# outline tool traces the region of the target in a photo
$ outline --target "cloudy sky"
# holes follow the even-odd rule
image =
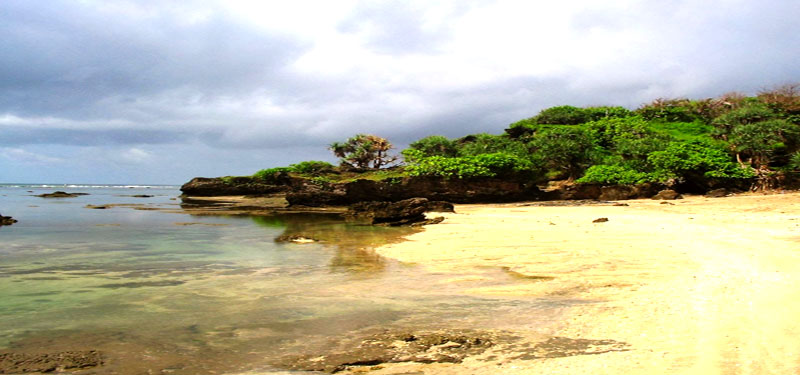
[[[622,105],[632,109],[657,97],[710,97],[734,90],[750,94],[785,83],[800,82],[800,32],[796,32],[800,5],[796,0],[642,1],[629,0],[529,1],[349,1],[242,1],[2,0],[0,10],[0,182],[63,183],[181,183],[192,177],[250,174],[259,169],[314,159],[334,161],[325,145],[361,132],[380,134],[400,147],[425,135],[438,134],[454,137],[480,132],[499,133],[509,124],[553,105]]]

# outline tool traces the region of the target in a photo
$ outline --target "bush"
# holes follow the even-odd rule
[[[457,140],[457,156],[475,156],[483,154],[487,154],[502,153],[516,155],[523,157],[527,157],[528,150],[524,143],[503,135],[494,135],[482,133],[463,137]]]
[[[323,161],[304,161],[299,163],[290,165],[289,167],[290,171],[303,174],[309,174],[313,175],[333,172],[335,167],[335,166],[330,163]]]
[[[291,168],[285,167],[275,167],[277,168],[262,169],[255,173],[252,177],[256,179],[259,179],[265,182],[272,183],[278,182],[282,178],[292,171]]]
[[[411,150],[419,151],[421,156],[425,157],[432,156],[439,156],[452,157],[456,156],[458,151],[456,142],[440,135],[433,135],[418,140],[410,144],[408,149],[404,150],[402,153],[408,161],[410,157],[412,158],[417,154],[412,152],[407,155],[406,151],[410,149]]]
[[[538,158],[542,160],[545,166],[550,169],[559,170],[568,174],[570,178],[577,178],[585,168],[589,166],[597,151],[591,134],[584,129],[573,127],[562,126],[553,128],[536,135],[529,144]]]
[[[659,98],[648,104],[642,106],[634,112],[647,120],[657,120],[669,122],[692,122],[700,117],[695,112],[693,108],[692,102],[687,99],[667,99]]]
[[[672,179],[684,179],[691,176],[702,176],[708,178],[750,178],[754,176],[751,170],[743,168],[733,161],[731,156],[724,150],[716,146],[700,142],[672,142],[664,150],[651,153],[648,157],[648,161],[654,168],[654,177],[660,181],[666,181]]]
[[[587,111],[581,108],[566,105],[564,106],[560,106],[548,108],[541,111],[538,115],[534,117],[536,123],[541,124],[577,125],[589,121],[589,117]]]
[[[446,157],[440,156],[424,157],[416,160],[405,169],[412,176],[433,176],[463,179],[485,177],[510,176],[516,174],[530,172],[533,166],[529,160],[520,158],[514,155],[502,153],[494,153],[471,156],[457,157]]]
[[[648,173],[642,172],[619,165],[596,165],[589,167],[584,175],[575,182],[582,183],[605,184],[637,184],[655,181],[654,177]]]

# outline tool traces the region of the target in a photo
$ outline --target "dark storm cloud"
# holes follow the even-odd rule
[[[0,49],[5,52],[0,55],[0,110],[22,115],[52,115],[70,118],[113,117],[115,108],[104,108],[104,100],[119,106],[135,104],[141,97],[179,89],[196,92],[204,96],[240,95],[254,90],[279,91],[282,66],[302,50],[297,42],[288,37],[263,33],[238,23],[221,9],[208,5],[210,13],[206,19],[193,23],[180,20],[181,12],[191,10],[190,6],[170,12],[163,12],[143,6],[144,15],[135,13],[128,16],[112,9],[96,9],[99,4],[51,1],[45,4],[27,1],[5,1],[0,14]]]
[[[37,161],[40,168],[48,161],[84,157],[87,172],[108,158],[88,158],[97,147],[122,156],[126,163],[138,163],[141,177],[154,167],[196,163],[192,173],[208,175],[245,172],[327,155],[326,145],[360,132],[380,134],[400,146],[432,133],[455,137],[482,132],[499,133],[512,122],[535,115],[541,109],[556,105],[620,105],[633,108],[658,97],[710,97],[734,90],[750,93],[782,83],[800,82],[800,33],[795,32],[800,9],[796,1],[750,2],[734,0],[723,2],[532,2],[472,1],[400,1],[341,3],[320,13],[327,3],[255,2],[243,10],[223,1],[11,1],[0,1],[0,146],[5,148],[4,160]],[[109,164],[103,171],[116,171],[120,166]],[[174,178],[165,168],[159,176]]]

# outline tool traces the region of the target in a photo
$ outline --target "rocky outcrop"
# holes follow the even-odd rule
[[[362,202],[351,205],[348,210],[344,215],[346,219],[373,225],[379,225],[390,226],[435,224],[444,220],[439,218],[428,220],[424,214],[428,209],[429,201],[425,198],[412,198],[396,202]]]
[[[285,196],[290,205],[311,206],[334,205],[348,205],[360,202],[373,201],[398,201],[418,197],[426,198],[432,201],[443,201],[459,203],[507,202],[529,200],[538,200],[542,198],[541,192],[535,185],[497,179],[465,180],[422,177],[405,177],[407,178],[390,179],[378,181],[362,179],[344,183],[322,183],[312,180],[293,183],[291,189]]]
[[[608,185],[586,184],[579,184],[568,181],[557,181],[551,183],[545,191],[544,196],[545,200],[599,200],[608,201],[649,198],[656,194],[664,186],[657,184],[652,184],[648,183],[635,185]]]
[[[86,195],[90,195],[87,193],[69,193],[61,191],[54,191],[56,192],[37,195],[36,194],[37,197],[48,198],[69,198]]]
[[[262,195],[285,192],[290,189],[290,185],[287,180],[272,184],[250,177],[211,178],[197,177],[182,186],[180,190],[187,196],[215,196],[238,195]]]
[[[0,226],[7,225],[11,225],[18,222],[16,220],[9,216],[2,216],[2,214],[0,214]]]
[[[651,199],[658,200],[672,200],[681,199],[683,198],[681,194],[674,190],[669,189],[665,189],[660,191],[655,195]]]

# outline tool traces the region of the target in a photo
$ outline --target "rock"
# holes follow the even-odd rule
[[[155,197],[152,195],[138,194],[136,195],[131,195],[131,197],[138,198],[148,198]]]
[[[375,225],[380,225],[397,226],[423,222],[426,220],[424,213],[427,211],[428,199],[424,198],[412,198],[396,202],[362,202],[351,205],[348,210],[344,215],[348,220],[364,222]]]
[[[427,225],[431,225],[438,224],[444,221],[446,219],[443,217],[435,217],[435,218],[423,220],[423,221],[410,224],[410,226],[415,227],[417,227]]]
[[[103,365],[103,359],[101,353],[92,349],[91,351],[75,351],[37,354],[25,353],[0,353],[0,374],[38,373],[59,372],[66,370],[86,369]]]
[[[98,205],[86,204],[88,205],[84,206],[85,208],[94,209],[107,209],[111,207],[108,205]]]
[[[318,242],[318,241],[310,237],[302,235],[292,234],[285,234],[275,238],[274,242],[279,243],[291,242],[294,243],[309,243]]]
[[[9,216],[2,216],[0,213],[0,226],[7,225],[11,225],[18,222],[18,221]]]
[[[670,200],[680,199],[684,198],[677,192],[673,190],[667,189],[659,191],[654,197],[653,195],[652,199],[657,200]]]
[[[674,205],[674,203],[668,202],[662,202],[659,204],[664,205]]]
[[[360,338],[345,340],[326,352],[289,356],[279,359],[275,366],[298,371],[316,371],[335,373],[363,366],[375,366],[386,363],[402,363],[406,362],[427,363],[461,363],[467,357],[481,354],[495,345],[495,340],[510,340],[511,338],[497,337],[494,333],[467,331],[455,331],[449,330],[429,332],[388,331]]]
[[[593,223],[597,223],[608,222],[609,220],[610,219],[604,217],[602,218],[598,218],[592,221]]]
[[[625,203],[617,203],[619,202],[615,203],[611,206],[629,206],[629,204]]]
[[[37,195],[37,197],[48,198],[69,198],[86,195],[90,195],[87,193],[69,193],[61,191],[56,191],[52,193],[48,193]]]
[[[426,207],[426,212],[443,212],[454,213],[454,207],[452,203],[441,201],[429,201]]]
[[[724,197],[728,195],[728,190],[725,188],[719,188],[707,192],[704,196],[708,198],[715,198]]]
[[[289,191],[288,178],[279,182],[274,184],[270,184],[258,179],[250,177],[210,178],[197,177],[183,185],[180,189],[184,195],[191,196],[219,196],[242,195],[263,195]]]

